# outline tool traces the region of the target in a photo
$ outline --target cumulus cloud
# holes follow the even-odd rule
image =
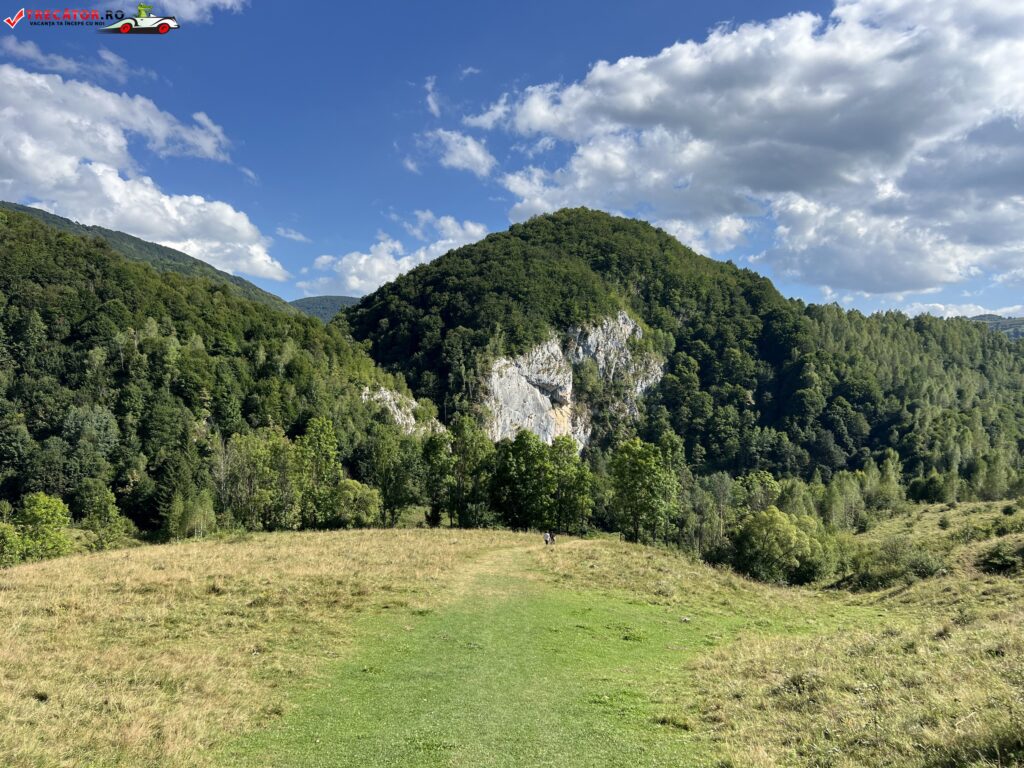
[[[482,70],[473,66],[469,66],[462,69],[460,74],[460,78],[464,79],[469,76],[480,74]]]
[[[430,76],[426,79],[424,87],[426,94],[425,98],[428,110],[434,117],[440,117],[441,113],[439,98],[436,88],[436,76]]]
[[[312,241],[304,234],[291,228],[282,227],[278,226],[276,230],[276,234],[281,237],[297,242],[304,243],[308,243]]]
[[[409,234],[425,244],[409,252],[400,240],[384,232],[379,233],[376,241],[365,251],[354,251],[341,256],[323,255],[314,260],[313,267],[316,271],[329,273],[313,279],[297,282],[298,287],[310,295],[338,292],[349,294],[363,295],[421,264],[426,263],[451,250],[480,239],[488,233],[486,227],[482,224],[466,220],[461,222],[451,216],[437,216],[428,210],[415,212],[415,221],[402,223]]]
[[[58,75],[35,74],[7,64],[0,66],[0,198],[30,202],[64,216],[116,229],[179,249],[228,271],[281,280],[289,275],[268,252],[269,241],[245,215],[228,204],[195,195],[167,194],[142,170],[147,157],[189,156],[227,162],[229,143],[224,131],[203,112],[193,114],[191,121],[181,121],[142,97],[117,94],[90,84],[64,79]]]
[[[514,220],[567,205],[586,205],[642,215],[712,250],[729,250],[760,228],[773,242],[761,261],[793,280],[874,293],[918,291],[985,273],[1016,274],[1024,248],[1024,6],[999,0],[839,0],[827,19],[808,13],[713,30],[705,40],[677,43],[652,56],[597,62],[579,82],[537,84],[465,121],[477,128],[503,128],[530,140],[553,139],[570,145],[571,156],[556,168],[533,163],[503,175],[503,184],[519,198],[511,212]]]
[[[432,140],[440,149],[441,154],[440,161],[444,167],[469,171],[482,178],[488,176],[496,164],[496,160],[486,148],[484,143],[470,136],[454,131],[439,129],[428,134],[428,138]]]

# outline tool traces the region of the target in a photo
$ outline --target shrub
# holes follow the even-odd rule
[[[834,539],[824,528],[820,520],[806,516],[791,517],[772,505],[763,511],[750,515],[744,523],[736,539],[734,563],[738,569],[757,579],[770,582],[805,583],[822,578],[833,572],[836,562],[836,548]]]
[[[1005,505],[1002,509],[1002,514],[1006,516],[1014,516],[1017,510],[1017,505],[1012,503]]]
[[[17,564],[22,560],[24,547],[22,539],[16,528],[9,523],[0,522],[0,568],[7,567]]]
[[[944,568],[945,563],[939,555],[932,551],[915,546],[911,540],[905,536],[895,536],[883,541],[877,549],[862,548],[854,557],[852,563],[852,571],[846,580],[846,585],[856,590],[874,590],[887,588],[901,582],[910,583],[917,579],[932,577]]]
[[[1024,561],[1024,546],[1012,544],[1004,541],[997,544],[979,555],[976,564],[979,569],[987,573],[1002,575],[1010,575],[1021,571]]]
[[[15,514],[14,521],[19,530],[23,543],[24,560],[39,560],[67,554],[71,549],[71,542],[65,529],[70,525],[70,514],[68,508],[61,499],[49,496],[45,493],[37,492],[28,495],[23,498],[20,510]]]
[[[101,480],[85,480],[76,494],[75,507],[80,519],[79,527],[93,533],[94,537],[90,543],[90,548],[96,550],[108,549],[120,543],[131,530],[131,523],[118,512],[114,495]]]

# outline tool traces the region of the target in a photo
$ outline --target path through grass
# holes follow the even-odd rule
[[[228,749],[228,761],[235,766],[360,766],[624,766],[711,766],[710,745],[689,732],[683,719],[665,718],[657,696],[663,682],[685,677],[682,668],[700,650],[741,625],[740,617],[721,618],[712,623],[690,621],[678,609],[599,591],[573,591],[540,576],[527,549],[520,547],[486,555],[466,571],[457,601],[433,611],[372,614],[363,618],[357,631],[361,650],[315,679],[280,725],[256,734]]]

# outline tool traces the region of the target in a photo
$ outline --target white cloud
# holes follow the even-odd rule
[[[248,0],[165,0],[160,6],[159,10],[167,15],[175,15],[180,21],[199,22],[207,22],[211,20],[213,11],[228,11],[237,13],[248,7]]]
[[[490,130],[500,123],[505,120],[511,109],[509,102],[509,96],[506,92],[501,98],[482,113],[474,116],[464,116],[462,121],[465,125],[486,130]]]
[[[1024,5],[996,0],[840,0],[827,20],[808,13],[714,30],[704,41],[677,43],[652,56],[596,63],[580,81],[529,86],[504,107],[501,100],[471,121],[474,127],[504,127],[525,138],[558,140],[571,146],[572,156],[561,166],[528,165],[505,175],[502,183],[519,198],[512,210],[514,220],[572,204],[643,215],[713,250],[732,248],[768,220],[774,242],[761,261],[788,278],[846,290],[886,293],[924,290],[984,273],[1014,275],[1024,254]]]
[[[417,163],[410,156],[405,156],[402,161],[403,167],[410,172],[413,173],[419,174],[420,170]]]
[[[428,134],[428,138],[432,139],[440,146],[441,152],[440,162],[445,167],[470,171],[481,178],[488,176],[496,164],[496,160],[490,153],[483,142],[459,132],[440,129]]]
[[[246,215],[228,204],[198,195],[166,194],[142,170],[150,157],[189,156],[227,162],[229,142],[222,129],[201,111],[186,123],[163,111],[147,98],[113,93],[96,86],[51,75],[33,74],[7,64],[0,66],[0,198],[33,203],[64,216],[116,229],[179,249],[225,270],[281,280],[289,275],[268,253],[268,241]]]
[[[297,242],[304,243],[311,243],[310,239],[302,233],[293,229],[279,226],[276,230],[276,234],[281,237]]]
[[[962,304],[928,303],[917,302],[908,305],[902,310],[907,314],[913,316],[923,314],[929,314],[941,317],[972,317],[987,314],[999,315],[1005,317],[1014,317],[1024,315],[1024,304],[1020,304],[993,309],[976,304]]]
[[[436,76],[428,76],[425,82],[424,88],[426,92],[426,102],[428,110],[434,117],[440,117],[441,112],[438,94],[436,90]]]
[[[0,51],[9,58],[23,62],[37,69],[77,77],[108,78],[120,84],[127,82],[129,78],[145,77],[154,80],[157,74],[151,70],[140,67],[131,67],[125,59],[104,47],[97,51],[98,60],[92,61],[78,60],[55,54],[44,53],[34,41],[5,36],[0,44]]]
[[[450,216],[437,217],[430,211],[415,211],[416,223],[403,222],[408,233],[427,244],[408,252],[402,242],[388,234],[380,232],[376,241],[367,251],[353,251],[342,256],[322,255],[314,261],[313,266],[317,271],[330,273],[317,278],[298,282],[297,286],[310,295],[338,292],[349,294],[363,295],[421,264],[426,263],[451,250],[480,239],[488,233],[486,227],[482,224],[466,220],[461,222]]]
[[[472,66],[468,66],[463,69],[460,74],[460,78],[463,79],[469,76],[480,74],[482,70],[476,67]]]

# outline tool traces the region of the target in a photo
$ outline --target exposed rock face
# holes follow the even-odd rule
[[[381,406],[388,414],[394,422],[404,433],[409,434],[426,432],[430,433],[443,429],[440,423],[435,419],[420,423],[416,421],[415,415],[416,401],[412,398],[390,389],[382,387],[372,390],[365,386],[360,396],[364,402],[373,402]]]
[[[599,375],[606,383],[615,382],[624,385],[625,397],[616,407],[621,407],[625,415],[635,418],[638,414],[638,401],[642,394],[661,379],[664,361],[653,355],[637,355],[630,349],[629,340],[642,337],[642,329],[624,311],[592,327],[571,329],[561,337],[556,334],[542,344],[515,358],[500,358],[494,362],[487,380],[487,395],[483,404],[489,409],[488,434],[493,439],[513,438],[520,429],[529,429],[549,444],[560,435],[571,435],[582,448],[591,436],[591,411],[587,404],[573,397],[574,366],[592,359]]]

